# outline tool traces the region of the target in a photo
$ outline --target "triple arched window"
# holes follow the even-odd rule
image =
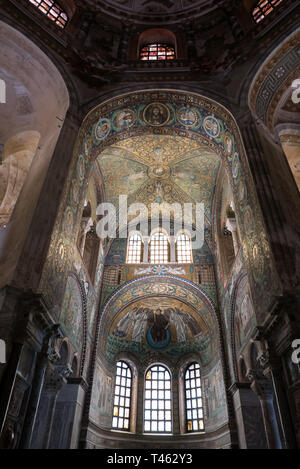
[[[197,362],[192,362],[185,366],[184,371],[184,386],[177,386],[178,380],[173,384],[171,373],[165,365],[160,363],[151,365],[146,371],[144,380],[142,402],[137,408],[143,408],[143,429],[144,433],[152,433],[171,434],[173,431],[173,415],[179,410],[174,408],[174,402],[173,402],[174,392],[183,393],[183,395],[174,400],[175,402],[184,401],[184,428],[186,433],[195,433],[204,432],[204,419],[203,400],[201,383],[200,366]],[[130,419],[136,416],[136,412],[132,411],[132,399],[133,383],[131,366],[122,360],[117,362],[116,368],[112,424],[112,428],[121,431],[128,431],[134,426]]]
[[[253,7],[252,14],[253,18],[256,23],[259,23],[264,20],[266,16],[272,12],[283,0],[259,0],[259,1],[254,8]]]
[[[64,29],[68,21],[68,17],[65,11],[55,2],[51,0],[28,0],[31,4],[38,8],[38,9],[58,26]]]
[[[127,247],[127,263],[133,264],[146,263],[154,264],[177,263],[185,264],[192,263],[192,247],[190,235],[185,232],[178,233],[177,236],[169,236],[162,230],[156,230],[148,237],[143,237],[140,232],[134,232],[129,235]]]

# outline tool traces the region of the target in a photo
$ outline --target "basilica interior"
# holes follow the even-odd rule
[[[292,345],[300,341],[300,0],[0,0],[0,365],[0,449],[300,449],[300,355]],[[115,219],[115,230],[107,235],[98,228],[107,214],[107,226]],[[125,226],[120,201],[127,202],[129,223]],[[178,214],[188,206],[192,207],[184,225]]]

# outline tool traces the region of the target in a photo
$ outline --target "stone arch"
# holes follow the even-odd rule
[[[106,146],[129,137],[148,134],[167,135],[179,135],[202,142],[219,155],[228,170],[237,212],[237,218],[241,233],[241,242],[246,253],[245,257],[251,285],[254,289],[253,295],[257,312],[262,311],[264,307],[261,300],[256,299],[255,284],[270,284],[270,277],[275,290],[279,284],[275,272],[265,229],[245,151],[237,125],[231,113],[221,105],[207,98],[196,94],[173,90],[161,90],[157,89],[131,93],[111,99],[103,103],[89,113],[84,121],[75,146],[73,165],[62,205],[70,203],[76,198],[79,209],[81,211],[84,194],[82,182],[78,183],[76,172],[76,162],[79,156],[84,159],[86,167],[85,174],[95,158]],[[151,117],[145,115],[147,106],[158,101],[164,110],[162,114],[166,121],[163,126],[151,123]],[[116,119],[119,113],[125,109],[130,110],[130,124],[122,128],[118,127]],[[190,125],[182,121],[180,112],[187,108],[194,112],[194,122]],[[249,242],[244,242],[250,228],[253,233]],[[262,300],[267,304],[272,293],[269,288],[268,294]],[[80,223],[77,215],[76,223]],[[52,240],[56,244],[58,240]],[[71,246],[74,240],[70,240]]]
[[[202,327],[204,320],[210,331],[214,331],[208,340],[214,351],[207,362],[202,350],[193,353],[193,357],[197,356],[197,361],[203,369],[203,382],[206,387],[206,393],[209,393],[210,386],[216,386],[223,391],[224,403],[217,400],[213,402],[208,398],[206,405],[208,409],[207,418],[208,429],[212,431],[215,429],[212,417],[212,405],[222,406],[222,418],[224,424],[227,418],[226,407],[227,403],[224,379],[226,375],[224,369],[225,365],[223,361],[221,330],[218,314],[212,301],[198,286],[189,281],[170,275],[165,275],[161,277],[149,276],[130,281],[118,288],[105,303],[101,311],[101,318],[98,337],[102,336],[98,346],[97,358],[104,362],[110,360],[111,349],[112,345],[111,334],[119,320],[120,316],[123,318],[139,304],[147,305],[147,299],[155,310],[155,303],[158,297],[160,303],[176,302],[177,297],[183,306],[184,311],[188,311],[188,305],[193,304],[194,312],[198,311],[199,321]],[[171,343],[165,351],[146,351],[146,345],[143,345],[143,351],[130,351],[136,355],[139,369],[144,371],[153,363],[162,363],[170,368],[173,379],[178,373],[178,361],[174,362],[173,347]],[[177,404],[180,394],[176,379],[172,386],[176,401],[175,413],[179,412]],[[177,421],[176,426],[176,431],[184,430]],[[180,357],[190,355],[180,349]],[[170,289],[168,297],[164,291],[166,287]],[[207,313],[203,313],[203,307]],[[140,400],[142,395],[140,391]],[[141,419],[138,424],[141,425]]]
[[[6,102],[1,105],[0,128],[0,143],[4,145],[4,164],[0,167],[1,181],[7,189],[6,193],[1,193],[1,211],[3,222],[0,232],[1,260],[1,284],[8,284],[11,280],[27,234],[40,193],[60,132],[62,124],[69,106],[69,94],[63,78],[56,67],[42,51],[21,33],[4,22],[0,22],[0,39],[2,54],[0,60],[0,78],[6,83]],[[14,192],[9,189],[13,178],[14,180]],[[14,249],[9,248],[13,245]]]
[[[161,277],[151,275],[146,277],[142,277],[127,282],[118,288],[106,301],[102,308],[100,326],[100,331],[103,332],[111,325],[116,316],[119,312],[119,307],[124,308],[124,304],[133,304],[137,298],[144,298],[156,295],[161,296],[166,295],[166,290],[164,293],[164,285],[167,289],[169,281],[169,285],[175,285],[184,289],[180,294],[180,290],[172,290],[172,297],[180,299],[186,304],[193,304],[195,310],[202,300],[204,302],[209,312],[209,322],[212,327],[213,323],[217,327],[219,327],[219,317],[213,302],[203,290],[197,285],[190,281],[170,275],[164,275]],[[126,303],[120,302],[120,299],[124,293],[133,290],[133,296]],[[152,288],[142,289],[138,290],[144,283],[145,279],[151,283]],[[190,298],[188,298],[188,294],[189,290],[191,294]],[[110,320],[108,324],[106,324],[106,319]]]
[[[291,85],[295,79],[299,78],[300,69],[299,42],[300,30],[298,29],[288,36],[265,60],[260,66],[252,80],[248,95],[248,105],[253,115],[268,129],[270,133],[274,134],[274,128],[276,116],[276,110],[284,93],[289,89],[289,95],[291,95],[293,90]]]
[[[85,289],[75,273],[70,272],[67,280],[62,307],[59,318],[63,327],[66,331],[68,335],[68,339],[73,345],[80,357],[80,374],[82,375],[84,368],[86,355],[87,335],[86,299]]]
[[[300,53],[299,42],[300,32],[299,28],[290,34],[266,57],[249,84],[248,105],[252,114],[252,123],[249,130],[245,130],[245,138],[251,148],[251,141],[255,142],[256,147],[264,166],[266,176],[263,181],[257,171],[257,187],[260,195],[266,222],[269,226],[270,239],[276,231],[279,241],[272,240],[272,248],[278,264],[278,271],[283,285],[290,283],[295,286],[299,283],[299,234],[298,221],[300,216],[299,201],[299,164],[300,160],[299,145],[299,114],[297,104],[293,103],[292,96],[295,90],[292,86],[294,82],[300,75]],[[277,215],[277,222],[273,221],[269,215],[269,209],[264,204],[264,185],[267,187]],[[276,196],[276,191],[280,191],[280,202]],[[280,256],[282,260],[282,265],[280,265]]]

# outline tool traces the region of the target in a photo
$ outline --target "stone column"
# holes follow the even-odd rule
[[[33,449],[48,449],[50,441],[52,435],[53,423],[57,397],[59,392],[67,382],[67,378],[72,372],[71,368],[67,365],[57,365],[49,364],[45,374],[45,379],[36,420],[36,424],[34,430],[31,447]]]
[[[257,395],[259,399],[261,406],[263,418],[267,441],[268,447],[270,449],[282,449],[282,445],[280,437],[274,404],[274,392],[273,387],[271,382],[265,378],[263,376],[259,371],[253,370],[249,370],[247,374],[248,379],[251,381],[251,388]]]
[[[80,244],[79,249],[82,257],[83,257],[87,233],[88,233],[93,225],[93,221],[91,217],[83,217],[81,221],[80,228]]]
[[[234,251],[235,257],[237,256],[239,248],[237,230],[237,223],[235,218],[227,218],[226,227],[232,234],[232,236]]]
[[[24,421],[23,435],[20,446],[23,448],[30,448],[31,444],[39,406],[46,370],[49,363],[55,363],[59,357],[59,355],[55,345],[55,340],[58,336],[58,326],[54,325],[48,332],[45,337],[42,348],[38,356],[35,372],[32,384],[32,389],[29,401],[25,422]]]
[[[30,225],[26,236],[25,243],[22,243],[22,249],[17,268],[14,274],[14,284],[36,291],[39,284],[45,260],[47,254],[63,191],[69,171],[72,159],[74,146],[81,123],[80,119],[76,113],[67,112],[51,161],[47,170],[41,191],[36,205],[34,205],[34,212],[32,217],[29,221]],[[20,228],[18,225],[17,230],[17,234],[20,238]]]
[[[176,249],[175,236],[171,236],[169,237],[170,241],[170,262],[172,263],[176,263]]]
[[[144,244],[143,255],[143,263],[149,263],[149,247],[150,237],[148,236],[144,236],[143,239]]]
[[[272,383],[274,391],[274,396],[277,406],[280,427],[283,440],[283,444],[286,449],[296,448],[296,444],[293,426],[287,398],[282,377],[283,377],[283,372],[280,359],[270,356],[268,352],[259,357],[260,362],[264,370],[264,374]]]
[[[141,372],[138,376],[138,383],[137,404],[137,408],[136,429],[136,433],[139,434],[143,434],[144,430],[144,413],[143,415],[144,409],[144,376]]]
[[[51,436],[49,446],[50,449],[76,449],[78,446],[79,437],[81,426],[81,420],[85,395],[87,388],[87,384],[83,377],[79,378],[67,378],[67,384],[61,388],[56,401],[56,406]]]
[[[267,441],[265,436],[264,425],[260,403],[258,398],[251,388],[249,383],[241,382],[243,383],[236,382],[229,389],[233,397],[233,405],[236,418],[238,435],[239,447],[241,449],[260,449],[267,448]]]

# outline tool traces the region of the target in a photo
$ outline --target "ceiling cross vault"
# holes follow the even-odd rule
[[[104,149],[98,156],[98,161],[104,180],[106,200],[118,207],[118,196],[123,195],[128,195],[128,204],[139,202],[145,204],[149,210],[151,204],[196,203],[204,203],[206,223],[210,223],[213,197],[216,180],[220,164],[220,157],[207,147],[187,138],[174,136],[145,135],[126,139]]]

